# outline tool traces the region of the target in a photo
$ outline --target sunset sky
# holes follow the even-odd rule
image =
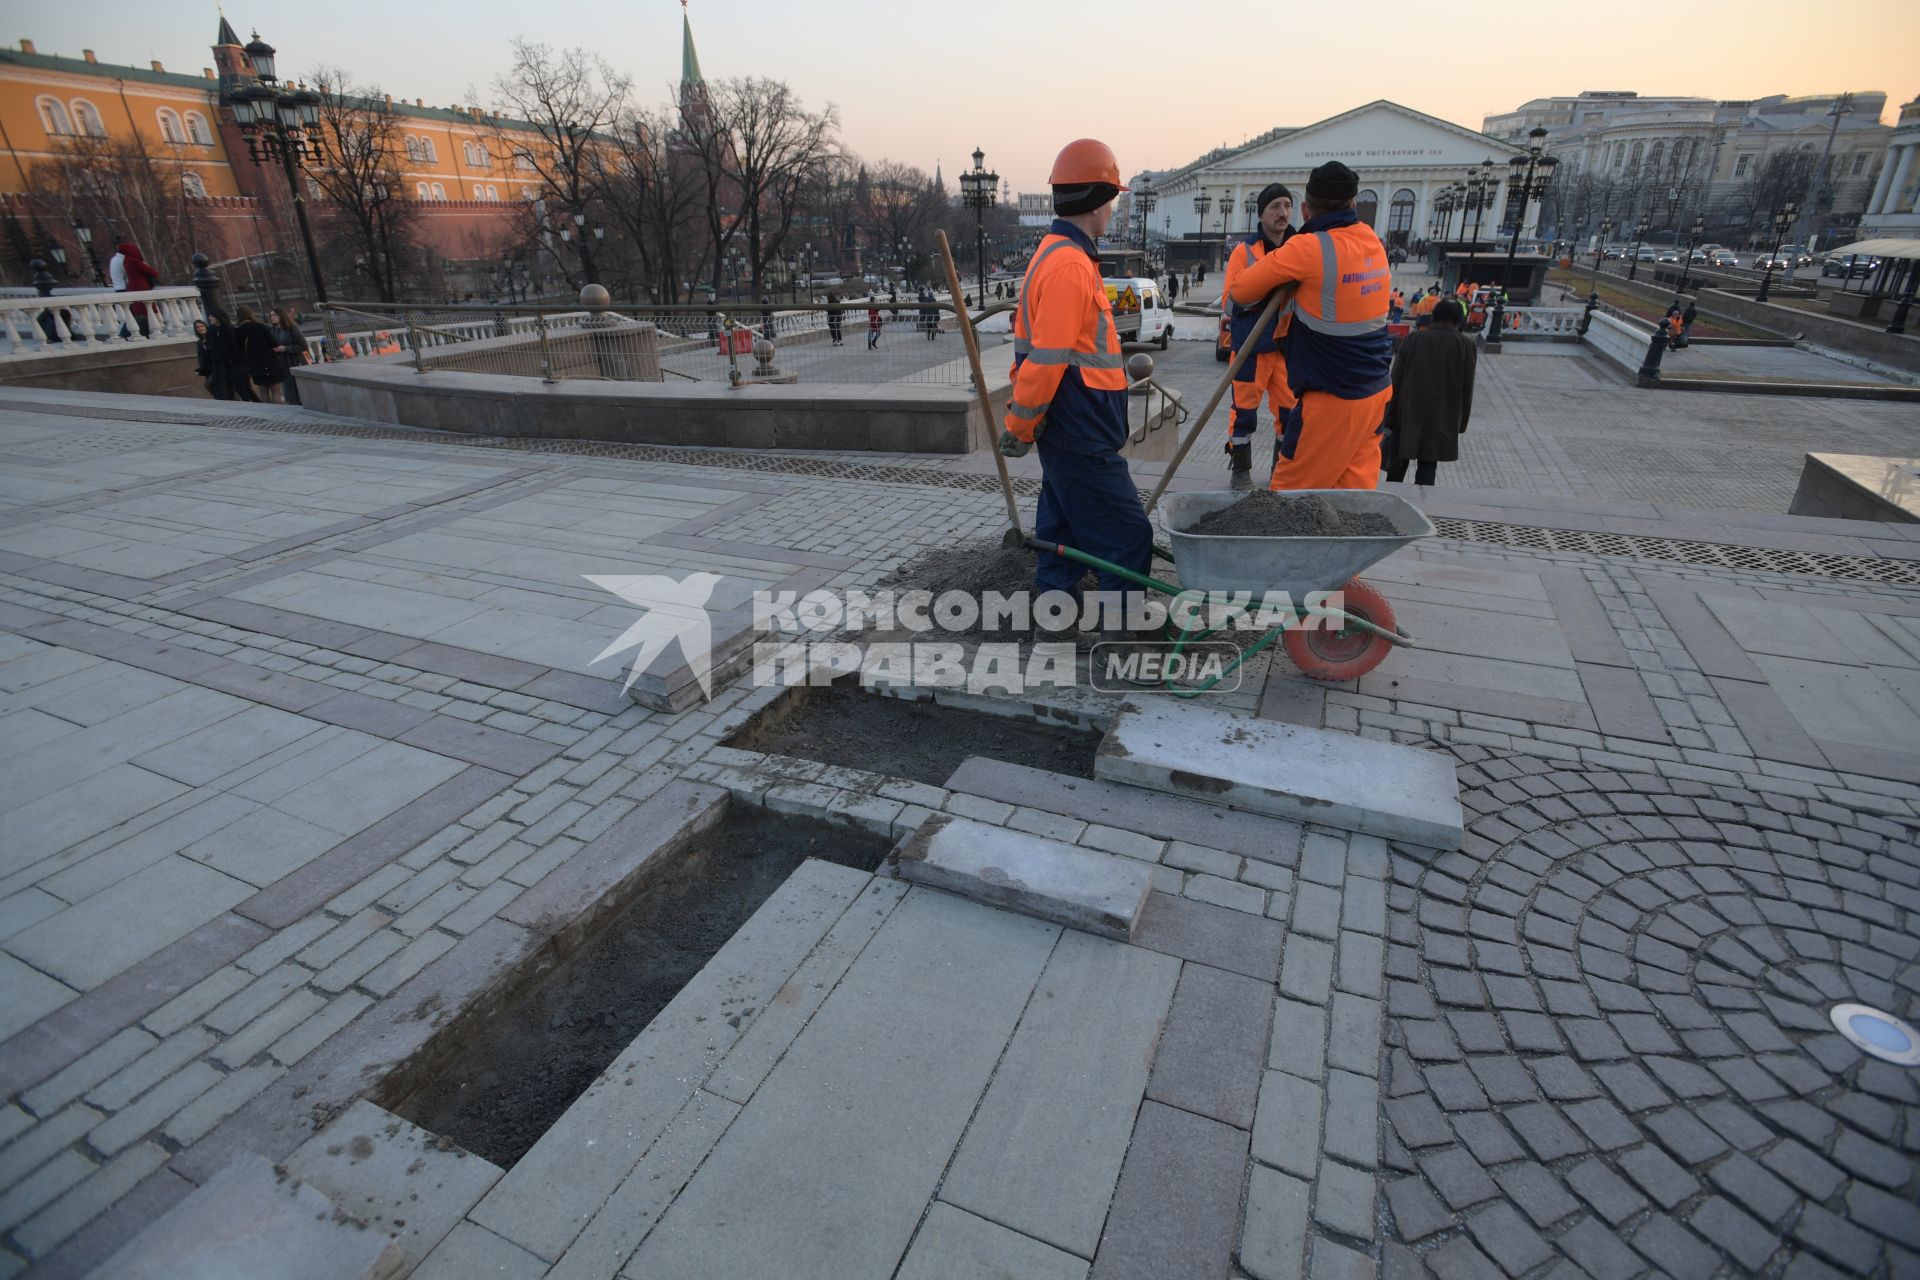
[[[757,75],[787,80],[811,106],[838,105],[846,144],[867,159],[892,158],[956,176],[977,144],[1015,190],[1039,190],[1060,143],[1086,134],[1110,141],[1126,171],[1177,166],[1222,143],[1235,144],[1277,125],[1303,125],[1380,97],[1477,129],[1485,115],[1540,96],[1595,89],[1732,98],[1855,90],[1886,91],[1888,124],[1920,89],[1920,2],[1865,0],[1835,8],[1776,0],[1702,0],[1671,6],[1481,3],[1277,4],[1263,21],[1253,7],[1123,0],[928,4],[921,0],[691,0],[691,18],[706,78]],[[681,5],[675,0],[415,0],[371,6],[235,4],[226,13],[244,40],[255,25],[279,51],[282,74],[297,76],[321,62],[346,67],[364,83],[430,105],[494,101],[490,88],[515,36],[595,50],[631,77],[642,101],[665,101],[680,69]],[[215,7],[146,0],[95,1],[14,11],[5,40],[34,39],[40,52],[76,56],[89,47],[105,62],[198,72],[219,23]]]

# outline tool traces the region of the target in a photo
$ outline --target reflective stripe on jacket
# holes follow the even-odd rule
[[[1232,298],[1233,285],[1241,274],[1271,251],[1262,232],[1255,231],[1230,253],[1223,279],[1222,305],[1227,317],[1231,346],[1238,351],[1247,340],[1264,306],[1264,299],[1251,305],[1239,303]],[[1260,337],[1252,346],[1250,354],[1255,355],[1278,351],[1288,328],[1289,308],[1283,308],[1270,332]]]
[[[1241,272],[1229,291],[1235,303],[1254,304],[1282,285],[1298,284],[1292,307],[1293,319],[1284,342],[1291,389],[1297,394],[1313,389],[1354,400],[1375,394],[1390,384],[1391,338],[1386,329],[1391,273],[1384,246],[1351,208],[1315,216],[1284,246],[1270,252]]]
[[[1029,263],[1014,320],[1013,384],[1004,428],[1019,439],[1031,441],[1044,423],[1048,445],[1081,453],[1117,452],[1127,432],[1124,361],[1092,240],[1070,222],[1056,218]]]

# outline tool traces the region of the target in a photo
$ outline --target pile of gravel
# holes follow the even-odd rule
[[[1322,494],[1292,494],[1263,491],[1254,493],[1228,507],[1206,516],[1180,532],[1194,535],[1284,537],[1324,537],[1393,536],[1397,531],[1389,517],[1376,512],[1341,512]]]

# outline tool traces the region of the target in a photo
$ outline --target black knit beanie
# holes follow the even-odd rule
[[[1276,199],[1285,198],[1292,199],[1292,194],[1289,188],[1280,183],[1271,183],[1264,187],[1257,196],[1256,217],[1263,215],[1266,207]]]
[[[1053,204],[1054,211],[1059,215],[1068,216],[1092,212],[1113,200],[1119,193],[1119,187],[1106,183],[1094,183],[1077,186],[1056,186],[1052,188]]]
[[[1347,166],[1337,161],[1330,161],[1311,171],[1306,189],[1307,197],[1317,204],[1337,205],[1356,198],[1359,188],[1359,177]]]

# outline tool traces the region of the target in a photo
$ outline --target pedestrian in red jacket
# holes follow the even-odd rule
[[[142,256],[137,244],[129,239],[116,244],[115,282],[122,292],[137,293],[150,291],[158,284],[159,274]],[[132,302],[128,309],[138,327],[142,337],[151,337],[147,306],[142,302]],[[124,284],[119,283],[124,274]]]

